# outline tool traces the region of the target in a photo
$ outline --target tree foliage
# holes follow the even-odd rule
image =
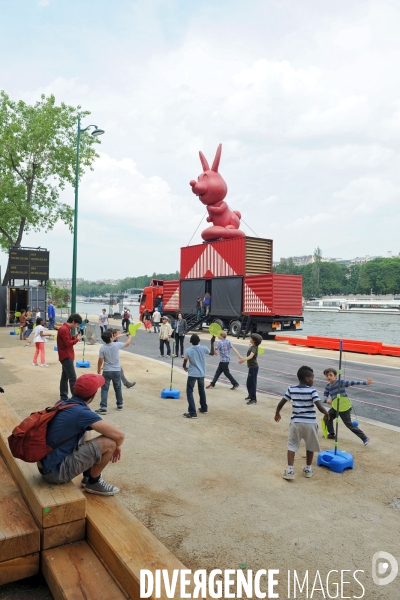
[[[372,289],[373,294],[400,294],[400,258],[377,258],[366,263],[347,266],[342,264],[322,261],[319,264],[319,274],[318,287],[316,287],[316,273],[315,262],[307,265],[296,266],[292,259],[285,260],[274,268],[275,273],[302,275],[303,279],[303,294],[306,299],[317,295],[345,295],[370,294]]]
[[[152,279],[171,280],[179,279],[179,273],[177,270],[176,272],[167,274],[153,273],[151,276],[147,275],[139,276],[135,278],[126,278],[118,281],[118,283],[113,285],[102,282],[90,282],[88,281],[78,282],[77,287],[77,294],[85,297],[94,296],[103,296],[108,293],[117,294],[121,294],[132,288],[136,288],[143,289],[144,287],[149,285]]]
[[[58,308],[68,307],[68,302],[70,301],[70,297],[69,290],[62,288],[58,286],[55,280],[48,280],[46,283],[47,294],[48,296],[48,300],[53,301],[55,306]]]
[[[32,231],[46,232],[52,229],[57,221],[61,220],[72,229],[73,209],[68,205],[59,201],[60,192],[68,184],[75,186],[76,141],[78,116],[89,116],[89,111],[82,111],[80,106],[72,107],[63,103],[57,107],[54,96],[42,95],[40,100],[31,106],[22,101],[13,102],[5,92],[1,90],[0,95],[0,247],[6,251],[12,246],[21,247],[23,234]],[[79,177],[83,175],[85,167],[91,168],[97,155],[93,146],[100,140],[84,133],[81,137],[80,166]]]

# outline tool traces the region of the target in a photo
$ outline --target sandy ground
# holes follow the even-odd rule
[[[318,569],[328,598],[325,581],[329,570],[339,570],[331,575],[332,583],[340,577],[340,570],[346,570],[342,597],[359,597],[397,600],[400,596],[400,576],[388,586],[376,586],[371,577],[372,556],[379,551],[390,552],[400,562],[399,528],[400,514],[400,489],[398,447],[400,433],[369,424],[368,432],[373,441],[367,448],[350,432],[342,427],[340,433],[340,448],[354,454],[355,468],[338,475],[325,468],[317,468],[314,478],[306,479],[302,476],[305,453],[303,446],[297,455],[295,481],[287,482],[280,477],[286,465],[286,446],[290,413],[288,404],[282,411],[283,419],[278,425],[273,419],[277,399],[263,396],[257,406],[247,406],[242,393],[221,385],[208,394],[209,413],[191,421],[181,417],[187,406],[184,393],[186,376],[176,371],[174,383],[182,392],[180,400],[161,400],[160,391],[169,384],[170,366],[122,351],[121,362],[127,377],[137,382],[135,387],[124,391],[124,410],[117,413],[113,392],[109,397],[109,412],[105,418],[123,429],[126,435],[121,462],[108,468],[104,473],[105,479],[121,487],[121,501],[190,569],[238,569],[243,562],[250,569],[279,569],[279,598],[295,597],[287,593],[287,571],[296,569],[302,580],[308,569],[310,583],[309,594]],[[6,330],[0,330],[0,352],[6,358],[0,361],[0,385],[5,388],[5,396],[22,417],[34,410],[53,404],[58,398],[60,367],[52,343],[46,345],[48,369],[31,367],[33,348],[27,348]],[[86,354],[94,373],[97,362],[98,346],[88,346]],[[297,598],[324,598],[322,591],[315,591],[312,596],[297,592]],[[365,594],[351,573],[362,570],[357,577],[365,588]],[[332,447],[332,442],[321,439],[322,450]],[[331,587],[332,598],[336,591]]]

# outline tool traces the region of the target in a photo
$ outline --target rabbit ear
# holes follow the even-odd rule
[[[221,155],[222,149],[222,144],[220,143],[217,149],[213,164],[211,168],[212,171],[217,172],[218,172],[218,169]]]
[[[200,150],[199,154],[201,162],[203,168],[203,172],[209,170],[209,165],[206,158],[205,157],[204,155]]]

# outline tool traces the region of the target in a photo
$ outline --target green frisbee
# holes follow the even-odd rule
[[[222,330],[221,326],[217,323],[213,322],[215,323],[210,324],[209,329],[209,333],[213,336],[217,337],[222,331]]]
[[[140,328],[141,324],[139,321],[137,324],[135,324],[131,323],[128,328],[129,334],[133,337],[137,336],[136,335],[137,330]]]

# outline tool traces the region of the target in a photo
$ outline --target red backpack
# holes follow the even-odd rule
[[[13,456],[27,462],[33,463],[39,461],[56,448],[77,435],[70,437],[58,444],[52,447],[48,446],[46,442],[47,430],[49,422],[62,410],[71,406],[77,406],[77,404],[68,404],[64,406],[59,405],[64,401],[59,401],[56,405],[37,412],[32,413],[17,426],[13,429],[12,433],[8,438],[10,450]]]

